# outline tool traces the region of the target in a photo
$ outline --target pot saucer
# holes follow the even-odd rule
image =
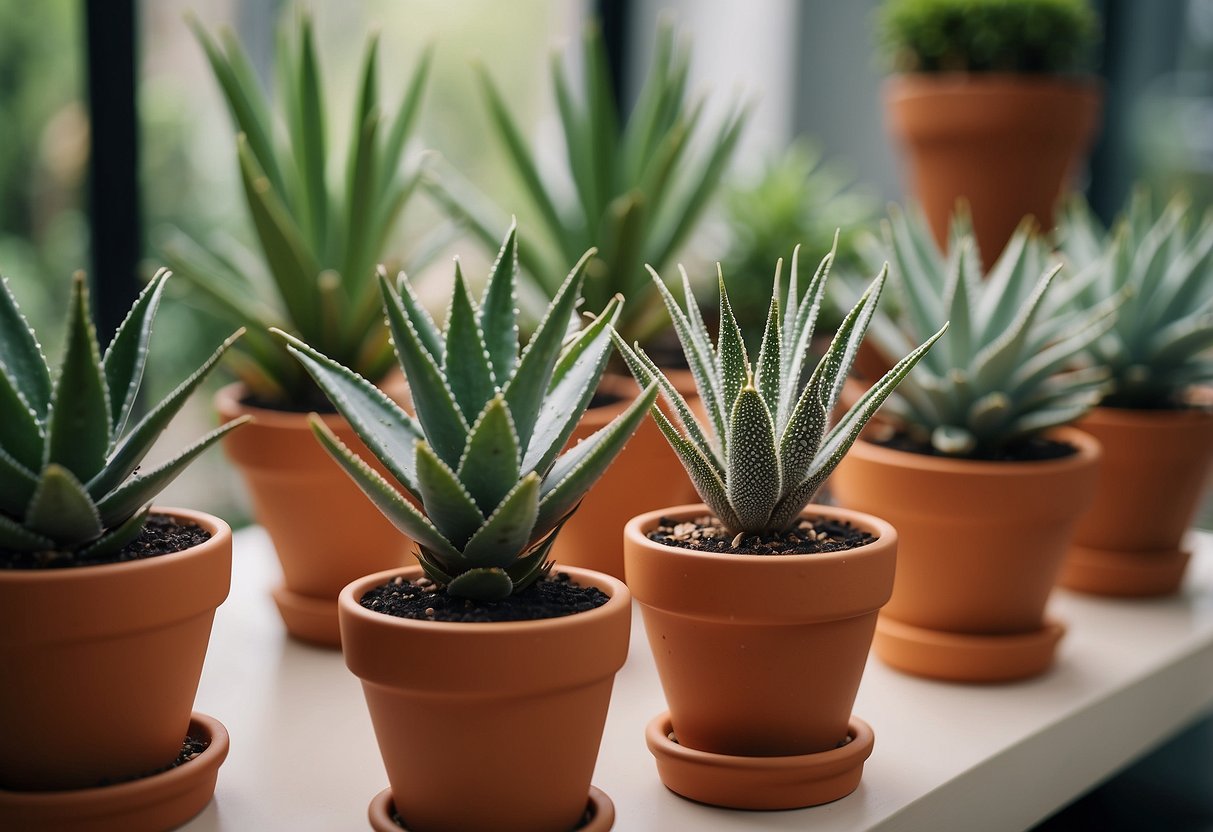
[[[1042,674],[1052,665],[1057,645],[1065,632],[1064,623],[1048,618],[1040,629],[1025,633],[990,635],[963,634],[918,627],[881,615],[878,620],[872,649],[885,663],[898,670],[914,675],[951,682],[998,683],[1026,679]]]
[[[1189,552],[1176,549],[1133,551],[1109,550],[1073,545],[1069,549],[1057,584],[1069,590],[1098,595],[1125,597],[1154,597],[1172,594],[1178,591],[1190,556]]]
[[[272,595],[289,634],[300,640],[316,646],[341,649],[337,598],[327,599],[299,594],[289,589],[283,584],[272,589]]]
[[[591,786],[586,809],[586,819],[571,832],[607,832],[614,826],[615,814],[614,805],[610,798],[598,788]],[[369,806],[368,813],[370,824],[374,832],[408,832],[407,828],[397,823],[394,819],[395,810],[390,787],[377,794]]]
[[[830,802],[846,796],[858,788],[864,763],[873,750],[874,736],[871,727],[864,721],[852,715],[848,726],[849,743],[838,748],[811,754],[777,757],[752,757],[717,754],[685,747],[670,738],[672,727],[669,713],[665,712],[650,720],[645,731],[646,744],[656,759],[659,775],[665,787],[684,797],[706,804],[730,808],[771,810],[801,808]]]
[[[219,768],[229,751],[229,736],[223,725],[212,717],[194,711],[187,736],[208,741],[206,749],[189,762],[163,772],[140,779],[102,787],[65,791],[16,792],[0,790],[0,827],[8,832],[149,832],[176,828],[203,810],[213,795]]]

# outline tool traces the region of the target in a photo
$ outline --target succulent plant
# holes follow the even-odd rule
[[[573,196],[562,199],[567,188],[551,186],[540,173],[538,152],[528,148],[523,132],[487,70],[481,68],[480,77],[492,126],[529,198],[542,231],[541,246],[521,252],[523,270],[549,298],[561,287],[566,265],[594,246],[598,255],[587,265],[584,292],[589,308],[601,308],[617,293],[629,299],[619,323],[626,336],[644,339],[666,324],[658,304],[652,303],[644,263],[663,268],[689,236],[721,181],[743,128],[743,113],[736,108],[709,130],[703,123],[704,99],[687,96],[689,48],[677,40],[671,26],[663,25],[659,30],[652,64],[633,110],[620,122],[616,114],[617,91],[610,86],[605,48],[597,28],[588,27],[585,37],[585,84],[580,102],[573,96],[574,80],[555,58],[552,73],[564,137]],[[487,246],[495,247],[501,222],[489,201],[451,171],[430,183],[434,193],[455,217],[464,219]]]
[[[798,248],[793,254],[785,301],[781,296],[782,261],[776,266],[773,291],[758,358],[752,366],[728,299],[722,272],[719,276],[720,324],[716,346],[712,345],[694,300],[686,270],[681,270],[687,306],[684,312],[655,271],[649,272],[668,309],[707,414],[706,423],[700,424],[683,398],[638,345],[632,349],[616,334],[616,343],[640,384],[658,383],[682,430],[653,405],[651,413],[680,459],[702,499],[730,533],[770,533],[783,531],[794,521],[861,432],[871,415],[947,329],[946,324],[913,350],[863,395],[830,430],[825,428],[876,307],[887,275],[883,269],[844,319],[824,356],[812,367],[810,344],[835,252],[827,253],[802,296],[798,291]]]
[[[569,334],[591,250],[584,254],[562,284],[524,350],[519,353],[516,295],[518,265],[516,232],[512,227],[500,250],[478,304],[472,298],[456,260],[454,288],[444,329],[439,329],[419,302],[403,273],[395,287],[381,274],[380,285],[396,352],[409,383],[417,415],[414,419],[362,378],[292,336],[277,332],[396,483],[373,471],[314,416],[311,425],[322,444],[389,519],[418,543],[424,573],[454,596],[495,601],[526,588],[551,568],[546,557],[563,522],[631,436],[657,392],[651,387],[612,422],[562,455],[561,451],[591,399],[609,356],[611,324],[618,318],[622,299],[613,298],[599,316],[581,331]],[[421,505],[420,510],[401,493],[401,487]]]
[[[1207,213],[1194,228],[1189,219],[1189,205],[1183,197],[1176,197],[1156,216],[1145,192],[1137,192],[1111,232],[1105,230],[1079,197],[1065,205],[1057,233],[1062,251],[1074,268],[1089,276],[1082,300],[1094,304],[1102,298],[1128,293],[1132,300],[1123,307],[1112,329],[1092,345],[1093,356],[1111,372],[1111,387],[1101,400],[1102,405],[1144,409],[1182,406],[1184,394],[1191,386],[1213,380],[1213,218]]]
[[[177,235],[163,247],[167,262],[208,306],[228,320],[248,328],[248,335],[231,357],[232,368],[262,404],[289,409],[327,407],[324,396],[267,330],[272,326],[290,331],[376,382],[393,366],[392,350],[382,320],[375,274],[394,224],[417,186],[420,170],[401,171],[403,151],[416,122],[429,65],[429,53],[421,57],[394,118],[388,118],[378,107],[377,39],[366,47],[343,178],[334,189],[326,176],[334,155],[326,140],[326,98],[309,20],[302,16],[296,45],[283,41],[276,50],[287,143],[275,142],[276,122],[245,52],[228,31],[215,40],[195,21],[191,21],[238,129],[237,147],[240,175],[261,257],[230,240],[208,241],[204,246]]]
[[[1089,70],[1099,32],[1099,19],[1087,0],[886,0],[879,13],[879,35],[897,70],[913,72],[995,72],[1062,74]]]
[[[5,282],[0,293],[0,555],[32,555],[40,564],[59,565],[98,560],[117,552],[139,535],[147,518],[149,502],[204,450],[245,420],[236,420],[210,433],[151,471],[136,473],[148,451],[192,391],[197,387],[240,333],[230,336],[205,363],[143,417],[135,422],[135,403],[147,361],[152,322],[169,272],[162,271],[146,286],[102,355],[90,315],[84,275],[75,276],[69,306],[64,353],[57,374],[52,374],[35,335],[26,322]]]
[[[1086,352],[1113,326],[1123,295],[1108,297],[1091,307],[1079,302],[1083,286],[1077,276],[1061,277],[1061,263],[1047,267],[1048,250],[1028,219],[1020,225],[985,279],[966,213],[954,215],[948,255],[939,252],[922,217],[907,215],[893,207],[884,226],[885,248],[901,307],[897,320],[878,317],[871,330],[882,352],[893,356],[947,318],[952,324],[946,346],[931,353],[886,405],[886,412],[900,420],[908,435],[943,455],[974,458],[995,458],[1014,442],[1076,419],[1097,403],[1108,387],[1108,370],[1092,364]]]

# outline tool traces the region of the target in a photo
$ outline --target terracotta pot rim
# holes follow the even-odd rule
[[[975,460],[932,456],[881,446],[861,437],[848,452],[892,468],[913,469],[938,473],[954,473],[975,476],[983,475],[1004,477],[1037,476],[1084,467],[1099,459],[1102,453],[1100,444],[1092,435],[1073,427],[1061,427],[1046,432],[1045,436],[1067,442],[1077,447],[1077,452],[1062,458],[1046,460],[1008,461]]]
[[[574,832],[606,832],[613,827],[615,816],[614,802],[601,790],[591,784],[587,802],[587,810],[593,810],[590,820],[577,828]],[[371,802],[368,808],[368,819],[374,832],[409,832],[408,828],[395,823],[391,816],[396,812],[390,787],[378,793]]]
[[[87,566],[50,569],[0,569],[0,585],[11,583],[53,583],[57,581],[78,580],[89,581],[138,573],[193,558],[204,557],[212,550],[222,545],[225,538],[231,538],[231,528],[223,519],[208,513],[192,509],[152,505],[150,513],[190,520],[210,533],[211,537],[201,543],[179,551],[136,560]]]
[[[897,97],[913,97],[933,95],[989,95],[1008,93],[1017,95],[1034,94],[1102,94],[1104,81],[1096,74],[1056,75],[1001,72],[959,72],[926,72],[896,73],[888,76],[882,81],[886,95]]]
[[[740,563],[744,562],[793,564],[839,562],[852,560],[872,549],[871,543],[840,552],[769,556],[698,551],[656,542],[647,537],[647,532],[653,528],[661,517],[680,518],[684,516],[713,515],[712,511],[702,502],[653,510],[633,517],[625,526],[624,534],[657,547],[671,557],[681,557],[714,563]],[[874,534],[876,540],[896,538],[896,532],[892,524],[875,515],[843,507],[810,503],[801,511],[800,516],[818,514],[822,516],[844,519]]]
[[[213,399],[214,407],[226,422],[243,415],[252,415],[257,428],[312,432],[308,420],[313,411],[286,411],[249,405],[241,401],[247,393],[247,387],[241,382],[233,382],[217,390]],[[348,423],[338,412],[317,413],[330,428],[348,427]]]
[[[1101,405],[1094,408],[1085,415],[1082,420],[1120,427],[1132,427],[1156,425],[1163,426],[1173,423],[1213,423],[1213,411],[1197,406],[1163,409],[1121,408]]]
[[[398,576],[419,576],[424,573],[419,565],[408,566],[377,572],[355,580],[342,589],[337,599],[337,605],[361,621],[379,628],[389,628],[446,635],[463,634],[472,637],[489,629],[500,633],[573,628],[587,625],[612,616],[620,605],[630,604],[631,597],[625,583],[607,574],[578,567],[561,567],[557,564],[553,571],[566,573],[575,579],[593,576],[595,580],[610,587],[607,603],[591,610],[560,617],[522,621],[494,622],[456,622],[428,621],[398,617],[366,609],[358,601],[370,588],[381,585]]]

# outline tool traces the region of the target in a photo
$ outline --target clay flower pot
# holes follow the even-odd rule
[[[290,635],[320,646],[340,647],[336,598],[342,587],[357,577],[410,562],[412,544],[362,493],[315,439],[304,414],[253,407],[241,403],[246,393],[240,384],[227,385],[216,394],[215,403],[223,423],[250,413],[255,421],[223,438],[224,451],[239,469],[249,490],[256,520],[267,529],[282,567],[285,582],[272,593]],[[374,460],[343,417],[325,414],[325,423],[349,446],[365,459]]]
[[[206,514],[180,509],[154,509],[208,529],[212,538],[187,550],[129,562],[63,569],[0,571],[0,799],[0,829],[169,829],[201,811],[213,792],[216,769],[226,751],[226,732],[211,718],[191,714],[216,608],[226,597],[230,586],[232,537],[226,522]],[[205,765],[194,766],[202,757],[160,774],[148,775],[174,762],[187,735],[212,738]]]
[[[1101,92],[1095,81],[1009,75],[947,73],[895,75],[886,82],[885,95],[888,129],[905,154],[911,188],[922,205],[938,244],[946,248],[949,222],[959,198],[967,199],[984,265],[988,270],[1024,216],[1033,215],[1044,230],[1053,226],[1055,204],[1066,189],[1093,140],[1099,119]]]
[[[871,729],[851,714],[879,611],[892,591],[898,536],[893,527],[877,517],[827,506],[809,505],[801,516],[824,516],[847,521],[878,538],[867,546],[831,554],[765,556],[704,553],[657,543],[647,537],[663,517],[679,522],[711,513],[699,503],[649,512],[630,520],[625,530],[625,555],[631,590],[639,602],[669,710],[652,721],[646,735],[663,783],[677,793],[700,802],[743,809],[786,809],[818,804],[844,797],[857,787],[873,742]]]
[[[604,474],[585,496],[576,512],[566,523],[553,546],[551,557],[556,563],[590,569],[625,580],[622,529],[633,516],[664,506],[685,503],[699,499],[676,454],[652,419],[645,419],[622,451]],[[639,391],[631,377],[607,374],[599,387],[600,392],[618,399],[608,404],[588,409],[569,440],[570,447],[608,424],[634,400]],[[667,376],[698,415],[701,407],[690,371],[666,371]]]
[[[1093,504],[1079,521],[1058,583],[1068,589],[1112,596],[1152,596],[1177,592],[1190,554],[1182,548],[1184,534],[1192,524],[1213,458],[1213,413],[1194,410],[1131,410],[1115,408],[1096,408],[1079,423],[1079,427],[1097,438],[1103,447],[1103,461]]]
[[[382,814],[386,799],[392,802],[410,832],[497,830],[504,832],[568,832],[576,828],[586,812],[590,786],[615,675],[626,659],[631,620],[630,597],[626,586],[614,578],[585,570],[560,568],[583,586],[595,586],[610,596],[608,603],[591,611],[546,620],[500,623],[460,623],[411,620],[367,610],[358,601],[367,591],[398,576],[421,578],[420,566],[382,572],[356,580],[342,591],[339,600],[343,651],[347,667],[360,678],[390,784],[390,796],[377,798],[371,807],[372,819]]]
[[[899,670],[931,678],[970,682],[1000,682],[1036,676],[1049,668],[1065,627],[1044,617],[1045,605],[1062,563],[1075,522],[1094,496],[1100,453],[1098,441],[1081,431],[1064,427],[1047,435],[1077,447],[1077,453],[1054,461],[994,462],[948,459],[886,448],[863,440],[856,442],[830,478],[838,503],[860,510],[879,513],[897,528],[901,539],[894,592],[878,623],[873,649],[882,660]]]

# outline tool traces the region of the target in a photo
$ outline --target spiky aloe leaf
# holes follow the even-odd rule
[[[516,289],[519,267],[516,223],[512,222],[491,269],[481,302],[479,322],[483,335],[483,341],[496,379],[505,380],[513,374],[517,360],[518,327],[517,322],[517,298]]]
[[[31,531],[19,523],[0,513],[0,550],[15,552],[29,552],[49,550],[55,548],[55,541],[51,538]]]
[[[103,523],[103,519],[84,487],[68,468],[52,462],[42,471],[38,484],[25,515],[24,526],[30,531],[73,546],[97,539],[110,524]]]
[[[469,432],[468,441],[458,467],[458,476],[484,514],[491,513],[519,481],[521,460],[520,438],[504,396],[498,395],[489,401]]]
[[[507,572],[502,567],[477,567],[469,570],[449,579],[447,583],[448,592],[457,596],[482,601],[498,601],[510,596],[515,587]]]
[[[526,548],[534,532],[539,511],[540,477],[532,471],[516,482],[514,486],[463,549],[465,557],[474,563],[504,568],[513,563]]]
[[[152,323],[166,282],[171,273],[161,269],[143,290],[115,333],[102,359],[111,408],[112,439],[116,439],[123,431],[139,390],[147,358]]]
[[[19,309],[8,285],[8,280],[0,277],[0,369],[4,369],[11,378],[28,408],[32,408],[38,418],[44,418],[50,398],[51,380],[40,346],[33,331]],[[7,409],[0,412],[7,415]]]
[[[476,311],[471,300],[458,263],[456,261],[455,286],[446,327],[445,340],[448,346],[443,357],[443,372],[450,384],[452,392],[465,418],[470,422],[474,420],[493,396],[496,387],[493,370],[490,364],[490,355],[478,324]]]
[[[38,481],[36,475],[0,448],[0,513],[19,518],[23,517],[35,490]]]
[[[43,429],[37,415],[21,392],[18,383],[5,366],[0,363],[0,448],[6,451],[17,463],[30,470],[39,470],[43,463]]]
[[[461,550],[484,523],[485,515],[456,473],[440,459],[425,441],[417,441],[416,446],[417,489],[428,516],[436,528],[455,547]]]
[[[730,423],[730,437],[726,470],[728,497],[742,530],[755,532],[764,530],[781,492],[781,470],[773,420],[760,394],[751,384],[747,384],[740,392],[734,405]]]

